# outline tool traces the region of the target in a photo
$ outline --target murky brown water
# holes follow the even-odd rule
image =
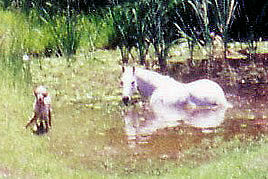
[[[143,151],[147,151],[148,157],[155,155],[165,158],[179,158],[180,152],[202,144],[202,140],[211,139],[221,136],[226,141],[231,139],[236,136],[240,136],[241,140],[245,140],[259,137],[263,135],[268,135],[268,112],[266,98],[258,98],[260,99],[235,96],[229,96],[229,101],[234,104],[233,108],[226,109],[218,108],[187,111],[189,115],[182,114],[184,121],[168,118],[171,115],[167,114],[165,120],[161,120],[157,119],[151,110],[146,107],[135,106],[128,109],[125,113],[124,120],[125,124],[124,128],[128,147],[133,149],[138,152]],[[208,143],[206,147],[210,148],[213,143]]]

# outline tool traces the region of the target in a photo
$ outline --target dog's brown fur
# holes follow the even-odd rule
[[[51,99],[49,95],[48,94],[47,89],[43,86],[38,86],[34,91],[35,98],[34,107],[34,115],[31,120],[27,123],[26,128],[30,126],[34,121],[37,127],[37,130],[43,130],[44,126],[43,127],[43,122],[45,122],[45,130],[48,131],[48,129],[52,127],[51,122]],[[38,118],[40,121],[40,125],[38,125],[38,121],[37,123]]]

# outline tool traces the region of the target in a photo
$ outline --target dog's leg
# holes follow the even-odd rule
[[[43,121],[41,119],[40,122],[39,126],[37,126],[38,128],[37,129],[38,131],[42,131],[44,128]]]
[[[45,129],[47,133],[49,129],[48,121],[46,119],[45,122],[46,129]]]
[[[49,122],[49,126],[52,127],[51,120],[51,110],[49,108],[48,116]]]
[[[36,125],[37,123],[37,116],[35,112],[34,115],[30,121],[29,121],[25,127],[26,128],[30,125],[35,121]]]

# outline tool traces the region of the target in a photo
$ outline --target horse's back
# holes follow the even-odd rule
[[[186,84],[186,87],[192,97],[194,97],[194,99],[199,99],[197,100],[205,101],[212,104],[220,105],[228,107],[230,107],[232,106],[228,103],[223,90],[219,84],[211,80],[206,79],[203,79],[199,80]]]
[[[198,93],[203,94],[210,93],[211,95],[215,95],[215,92],[218,96],[219,94],[224,95],[224,94],[223,90],[219,84],[211,80],[206,79],[202,79],[200,80],[199,80],[186,84],[186,88],[188,88],[188,90],[194,93]]]
[[[161,103],[167,105],[178,103],[182,103],[186,101],[189,95],[188,91],[186,89],[183,84],[177,83],[172,82],[174,81],[169,81],[172,83],[165,83],[158,87],[154,92],[151,98],[151,102],[152,104]]]

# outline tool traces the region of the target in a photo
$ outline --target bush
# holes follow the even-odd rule
[[[161,70],[165,69],[168,52],[171,46],[178,38],[176,29],[174,23],[175,7],[175,3],[172,1],[150,0],[143,0],[132,4],[128,4],[124,6],[119,6],[113,10],[113,16],[115,27],[115,33],[118,40],[118,45],[121,51],[123,62],[128,62],[128,55],[133,47],[138,48],[139,52],[140,63],[143,65],[145,62],[145,56],[147,52],[149,47],[149,43],[153,45],[155,53],[158,59]]]
[[[109,48],[110,44],[110,41],[109,43],[111,37],[114,33],[113,20],[110,13],[109,12],[105,14],[103,11],[102,15],[94,14],[96,15],[85,15],[80,17],[78,24],[81,28],[81,35],[80,48],[85,49],[89,49],[90,51],[94,51],[94,49],[99,48]]]

